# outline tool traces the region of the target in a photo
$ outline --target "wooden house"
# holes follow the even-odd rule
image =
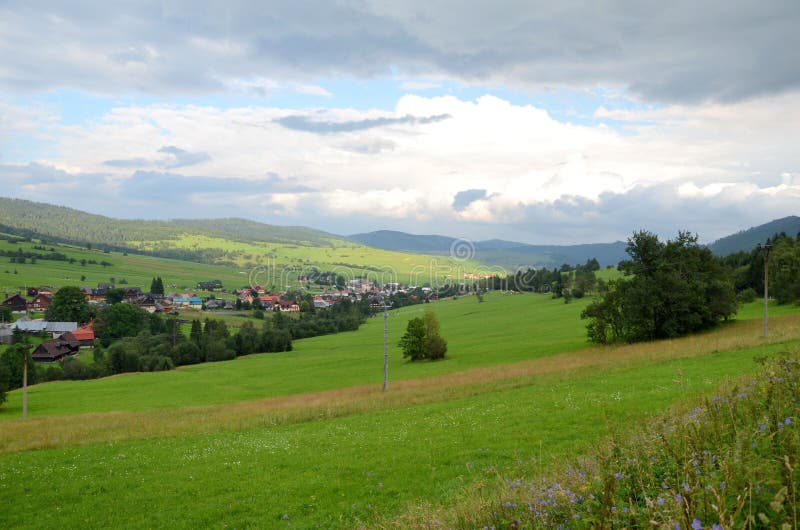
[[[2,301],[2,305],[10,307],[12,312],[22,313],[27,311],[27,301],[18,293],[13,294]]]
[[[28,310],[33,311],[43,311],[47,309],[50,305],[52,301],[52,296],[48,294],[40,292],[34,297],[32,301],[28,302],[27,306]]]
[[[80,347],[80,342],[72,334],[68,332],[55,339],[41,343],[37,346],[32,355],[33,360],[37,362],[43,362],[47,363],[54,362],[64,359],[66,356],[73,355],[79,351]]]

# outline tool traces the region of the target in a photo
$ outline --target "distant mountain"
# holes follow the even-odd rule
[[[500,266],[507,270],[531,267],[555,267],[567,263],[571,265],[584,263],[589,259],[596,258],[602,266],[613,265],[628,257],[625,251],[626,243],[590,244],[561,246],[557,245],[533,245],[496,239],[469,243],[456,238],[437,235],[417,235],[394,231],[384,230],[349,236],[350,240],[369,246],[388,250],[434,254],[449,254],[451,250],[471,253],[475,259],[485,264]]]
[[[750,228],[732,235],[721,238],[709,245],[713,253],[719,256],[724,256],[741,251],[750,251],[760,243],[765,243],[767,239],[778,233],[784,232],[791,237],[795,237],[800,231],[800,217],[796,216],[790,216],[774,220],[765,224]]]
[[[435,235],[415,235],[397,231],[382,230],[354,235],[347,237],[352,241],[375,248],[394,251],[415,252],[430,254],[441,254],[448,253],[452,244],[458,239],[450,237]]]
[[[0,198],[0,231],[21,236],[43,237],[67,243],[78,244],[90,243],[96,246],[118,249],[129,248],[132,242],[173,240],[184,234],[209,236],[241,241],[253,241],[283,243],[291,242],[316,246],[330,246],[332,240],[341,240],[341,237],[305,227],[274,226],[238,218],[216,219],[182,219],[165,221],[117,219],[88,213],[70,208],[18,199]]]

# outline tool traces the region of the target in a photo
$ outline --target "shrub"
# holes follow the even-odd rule
[[[758,296],[756,292],[753,288],[749,287],[737,293],[737,297],[740,302],[745,303],[753,302]]]

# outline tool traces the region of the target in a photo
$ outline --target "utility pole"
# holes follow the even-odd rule
[[[389,315],[388,310],[389,307],[386,302],[385,298],[383,299],[384,321],[384,373],[383,392],[388,392],[388,363],[389,359],[388,352],[388,319]]]
[[[22,416],[23,422],[27,417],[27,358],[28,354],[27,350],[23,350],[23,389],[22,387],[23,394],[23,409]]]
[[[756,246],[758,251],[764,251],[765,268],[764,291],[763,323],[763,337],[767,338],[768,332],[768,280],[769,276],[768,273],[769,255],[770,251],[773,247],[773,245],[769,243],[762,245],[760,243]]]

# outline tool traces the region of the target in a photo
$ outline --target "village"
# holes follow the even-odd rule
[[[220,280],[200,281],[194,291],[161,293],[163,282],[154,280],[150,292],[138,287],[118,286],[110,282],[100,282],[96,287],[84,286],[79,287],[91,309],[99,310],[113,303],[129,304],[152,314],[179,316],[187,311],[179,322],[188,323],[187,316],[192,318],[217,312],[228,314],[240,314],[247,311],[268,311],[295,314],[325,310],[342,301],[359,302],[366,300],[373,310],[381,309],[385,302],[395,306],[439,300],[439,292],[429,287],[411,287],[398,283],[389,283],[381,286],[362,278],[347,280],[342,286],[324,287],[312,293],[310,278],[300,275],[299,282],[305,289],[292,291],[273,291],[262,285],[245,286],[228,292]],[[12,317],[9,322],[0,322],[0,344],[11,344],[16,336],[35,336],[46,340],[37,345],[32,354],[33,360],[40,363],[53,363],[77,354],[83,349],[95,347],[93,320],[80,327],[78,322],[47,321],[44,317],[53,300],[55,288],[27,288],[7,296],[0,303],[0,307],[7,307]]]

